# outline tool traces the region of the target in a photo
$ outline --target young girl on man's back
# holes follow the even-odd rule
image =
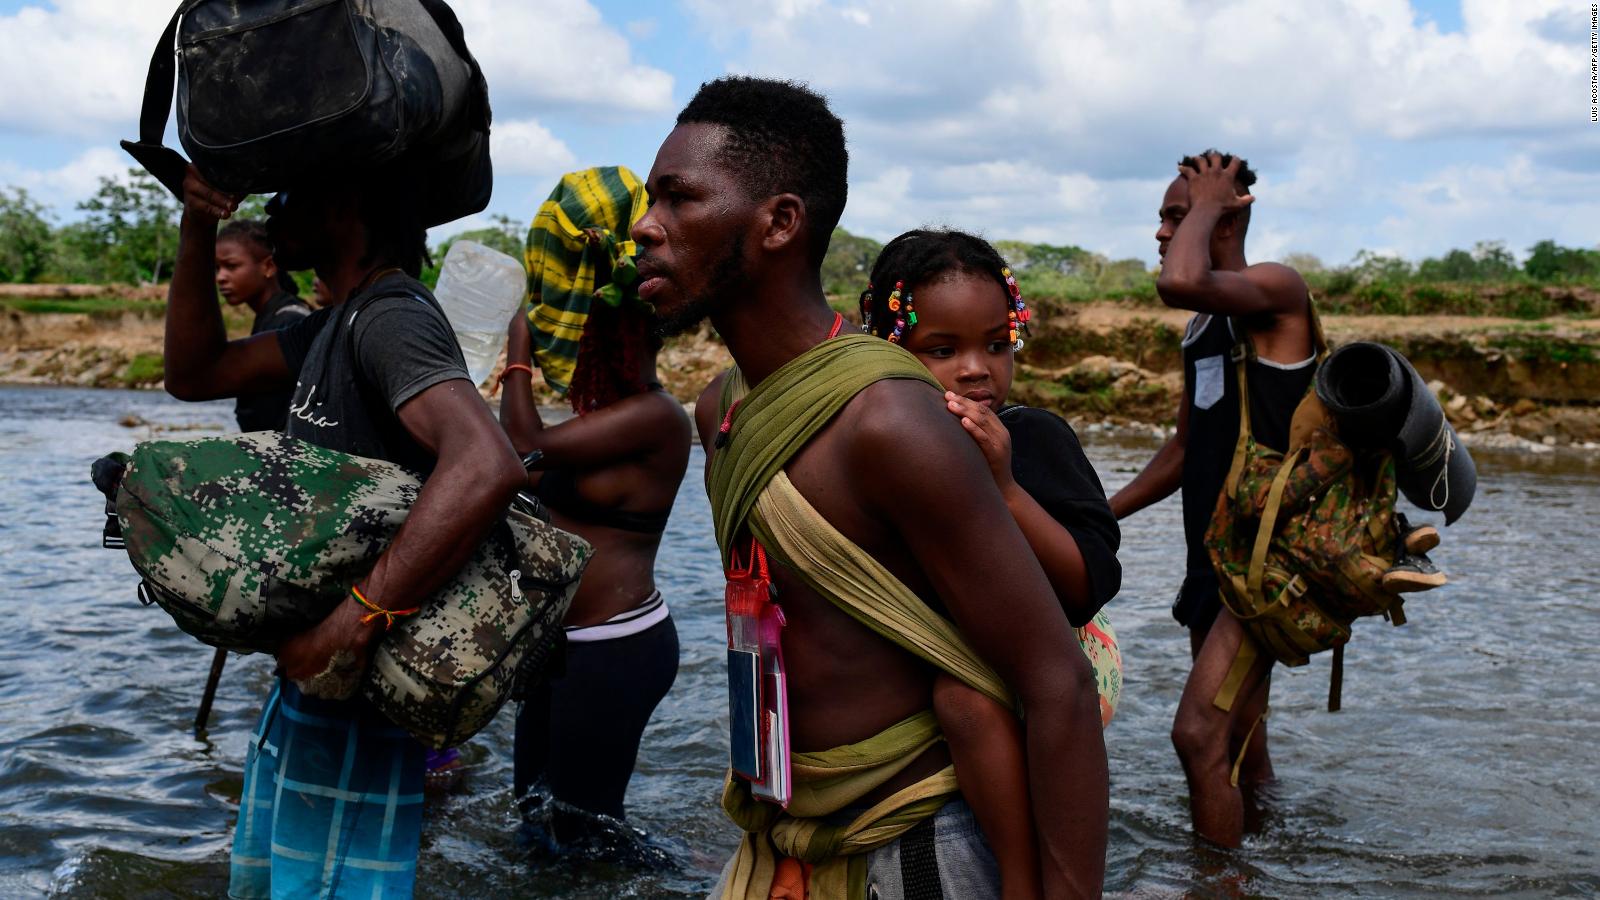
[[[947,407],[979,445],[1014,517],[1050,581],[1100,678],[1102,720],[1108,722],[1120,687],[1120,661],[1113,636],[1100,609],[1120,588],[1121,568],[1115,556],[1121,536],[1100,483],[1068,423],[1050,412],[1005,403],[1029,314],[1004,259],[984,240],[955,230],[916,230],[900,235],[882,249],[861,299],[863,329],[900,345],[918,357],[946,390]],[[1036,897],[1043,893],[1027,781],[1022,724],[1012,712],[951,676],[941,675],[935,683],[934,708],[951,751],[960,786],[995,854],[1006,898]],[[1005,615],[1004,598],[998,598],[994,614]]]

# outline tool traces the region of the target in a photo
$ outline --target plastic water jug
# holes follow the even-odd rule
[[[513,257],[470,240],[457,240],[452,244],[445,257],[434,294],[448,318],[465,358],[469,374],[475,384],[482,384],[492,370],[504,345],[510,318],[524,300],[526,281],[523,265]]]

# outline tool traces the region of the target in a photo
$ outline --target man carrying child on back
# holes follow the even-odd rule
[[[247,753],[229,891],[231,897],[409,896],[414,885],[421,824],[425,748],[359,698],[349,699],[388,612],[414,612],[469,559],[527,476],[500,427],[472,384],[449,324],[428,290],[416,280],[425,255],[424,226],[410,199],[394,185],[344,180],[296,186],[270,202],[268,228],[277,264],[287,270],[314,269],[336,302],[286,329],[228,342],[212,288],[217,221],[234,213],[238,199],[213,189],[192,166],[184,182],[184,210],[166,325],[166,387],[176,398],[197,401],[292,387],[287,434],[330,449],[391,461],[422,473],[427,480],[403,527],[369,573],[321,624],[285,643],[278,654],[279,674]]]
[[[845,203],[847,162],[842,125],[821,97],[793,83],[730,76],[702,86],[658,152],[648,183],[651,207],[635,226],[641,299],[653,304],[666,332],[680,332],[709,316],[739,366],[703,392],[695,413],[708,456],[708,490],[724,565],[767,554],[783,617],[782,644],[793,777],[788,809],[755,797],[750,782],[736,776],[724,792],[724,808],[746,834],[715,895],[734,898],[997,897],[996,863],[964,802],[931,710],[934,676],[945,670],[1003,703],[1024,709],[1028,773],[1047,897],[1097,896],[1103,878],[1108,806],[1107,770],[1094,677],[1051,587],[999,493],[982,454],[946,409],[943,391],[914,357],[876,337],[840,334],[842,320],[829,309],[820,284],[820,263]],[[1006,614],[994,615],[994,596],[1007,597]]]

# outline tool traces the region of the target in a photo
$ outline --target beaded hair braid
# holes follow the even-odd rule
[[[899,343],[909,329],[917,323],[912,294],[904,291],[904,281],[896,281],[893,289],[885,302],[889,317],[893,324],[886,338],[890,343]],[[867,289],[861,296],[860,302],[863,320],[862,331],[868,333],[873,333],[872,301],[874,288],[870,283]]]
[[[1015,278],[1002,257],[985,240],[963,232],[943,229],[919,229],[900,235],[885,245],[873,266],[868,287],[859,297],[863,332],[876,335],[894,343],[902,343],[917,322],[912,291],[906,286],[927,283],[949,273],[958,272],[993,279],[1006,290],[1011,341],[1014,349],[1020,350],[1032,315],[1023,299]]]

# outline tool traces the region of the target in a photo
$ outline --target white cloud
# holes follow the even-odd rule
[[[0,33],[6,36],[6,52],[0,55],[0,83],[7,86],[5,103],[0,104],[0,129],[67,136],[102,136],[120,129],[125,137],[135,137],[150,55],[174,8],[169,0],[58,0],[49,6],[24,6],[12,15],[0,16]]]
[[[881,170],[876,176],[864,180],[854,178],[842,224],[855,231],[884,239],[907,227],[905,215],[908,207],[912,180],[912,170],[901,165]]]
[[[0,161],[0,182],[25,189],[38,201],[59,211],[70,209],[73,204],[91,196],[98,189],[102,176],[122,180],[129,168],[134,166],[133,160],[121,151],[102,147],[94,147],[56,168],[38,169],[23,167],[7,161]]]
[[[732,69],[808,79],[850,113],[854,135],[876,141],[894,134],[904,155],[946,162],[991,158],[997,143],[1021,144],[1037,156],[1080,154],[1096,175],[1120,176],[1189,144],[1238,143],[1289,154],[1310,136],[1349,131],[1398,139],[1551,129],[1577,121],[1579,92],[1554,90],[1587,62],[1575,26],[1568,41],[1555,40],[1541,23],[1564,6],[1557,0],[1531,0],[1518,4],[1465,0],[1463,33],[1442,34],[1419,19],[1405,0],[1353,0],[1331,4],[1283,4],[1268,0],[1169,0],[1139,4],[1109,4],[1078,0],[930,0],[913,4],[834,5],[820,0],[768,0],[764,3],[697,0],[690,5],[713,31],[744,25],[747,40]]]
[[[792,24],[806,16],[820,13],[831,14],[832,10],[824,0],[687,0],[686,6],[715,37],[721,40],[731,40],[749,32],[770,37],[780,37],[787,33]]]
[[[0,33],[6,37],[6,52],[0,55],[0,83],[8,87],[4,104],[0,104],[0,129],[21,133],[104,139],[135,136],[150,55],[174,8],[173,0],[36,0],[11,15],[0,15]],[[469,0],[454,4],[471,49],[484,67],[495,111],[517,119],[556,108],[576,108],[605,116],[667,111],[671,105],[672,78],[667,72],[635,61],[627,37],[607,24],[589,0]]]
[[[1525,151],[1538,171],[1547,164],[1587,172],[1600,145],[1580,137],[1586,101],[1575,73],[1587,71],[1586,19],[1558,0],[1463,0],[1463,31],[1445,34],[1403,0],[1353,0],[1324,4],[1284,4],[1270,0],[1154,0],[1137,4],[1070,0],[924,0],[915,4],[843,0],[691,0],[688,7],[731,52],[730,71],[803,79],[827,95],[848,126],[855,188],[845,224],[883,236],[923,222],[942,222],[1012,236],[1076,243],[1114,255],[1153,258],[1154,209],[1179,155],[1213,145],[1245,153],[1262,174],[1252,255],[1307,249],[1341,261],[1362,246],[1389,243],[1423,255],[1528,228],[1467,197],[1466,175],[1429,179],[1413,172],[1477,159],[1489,165]],[[1534,222],[1558,219],[1553,199],[1521,202]],[[1438,165],[1427,165],[1435,142],[1445,144]]]
[[[844,218],[845,227],[883,240],[909,228],[923,225],[946,226],[986,234],[990,237],[1077,244],[1097,251],[1145,255],[1146,245],[1153,249],[1153,225],[1145,226],[1146,216],[1130,215],[1129,210],[1155,206],[1164,183],[1146,180],[1096,180],[1080,173],[1056,174],[1030,161],[1000,160],[991,162],[922,167],[894,166],[878,174],[855,180]],[[1112,236],[1119,248],[1107,245]]]
[[[576,159],[570,148],[536,120],[496,121],[491,131],[491,155],[496,173],[507,175],[548,175],[559,174],[572,166]]]
[[[1451,165],[1418,180],[1400,184],[1394,194],[1398,212],[1378,224],[1376,231],[1400,254],[1411,258],[1438,253],[1439,246],[1470,248],[1477,240],[1504,239],[1508,247],[1521,258],[1536,241],[1549,238],[1568,244],[1594,245],[1593,223],[1600,220],[1600,171],[1539,170],[1528,156],[1517,153],[1500,165]]]
[[[1251,229],[1253,259],[1299,249],[1342,263],[1361,247],[1386,247],[1416,257],[1499,237],[1520,253],[1537,238],[1590,244],[1600,193],[1600,133],[1586,121],[1587,15],[1561,0],[1462,0],[1462,31],[1444,34],[1402,0],[1344,0],[1323,4],[1284,4],[1266,0],[1149,0],[1137,4],[1071,0],[685,0],[729,70],[798,78],[826,93],[848,124],[853,184],[844,225],[881,238],[923,223],[955,225],[1003,237],[1073,243],[1114,256],[1154,257],[1155,207],[1179,155],[1213,144],[1246,154],[1262,175]],[[674,75],[641,59],[630,42],[659,39],[660,20],[609,11],[606,0],[463,0],[454,4],[489,80],[495,113],[494,154],[499,174],[539,181],[577,165],[591,130],[672,112]],[[99,145],[62,162],[0,163],[0,182],[25,186],[61,213],[129,164],[108,139],[133,136],[150,51],[174,0],[22,0],[36,4],[0,17],[8,49],[0,58],[0,83],[11,89],[0,111],[0,137],[44,135]]]
[[[470,47],[484,69],[495,109],[518,116],[556,109],[572,109],[604,116],[665,112],[671,110],[673,79],[669,72],[634,61],[627,37],[603,21],[600,12],[587,0],[470,0],[454,4]]]

